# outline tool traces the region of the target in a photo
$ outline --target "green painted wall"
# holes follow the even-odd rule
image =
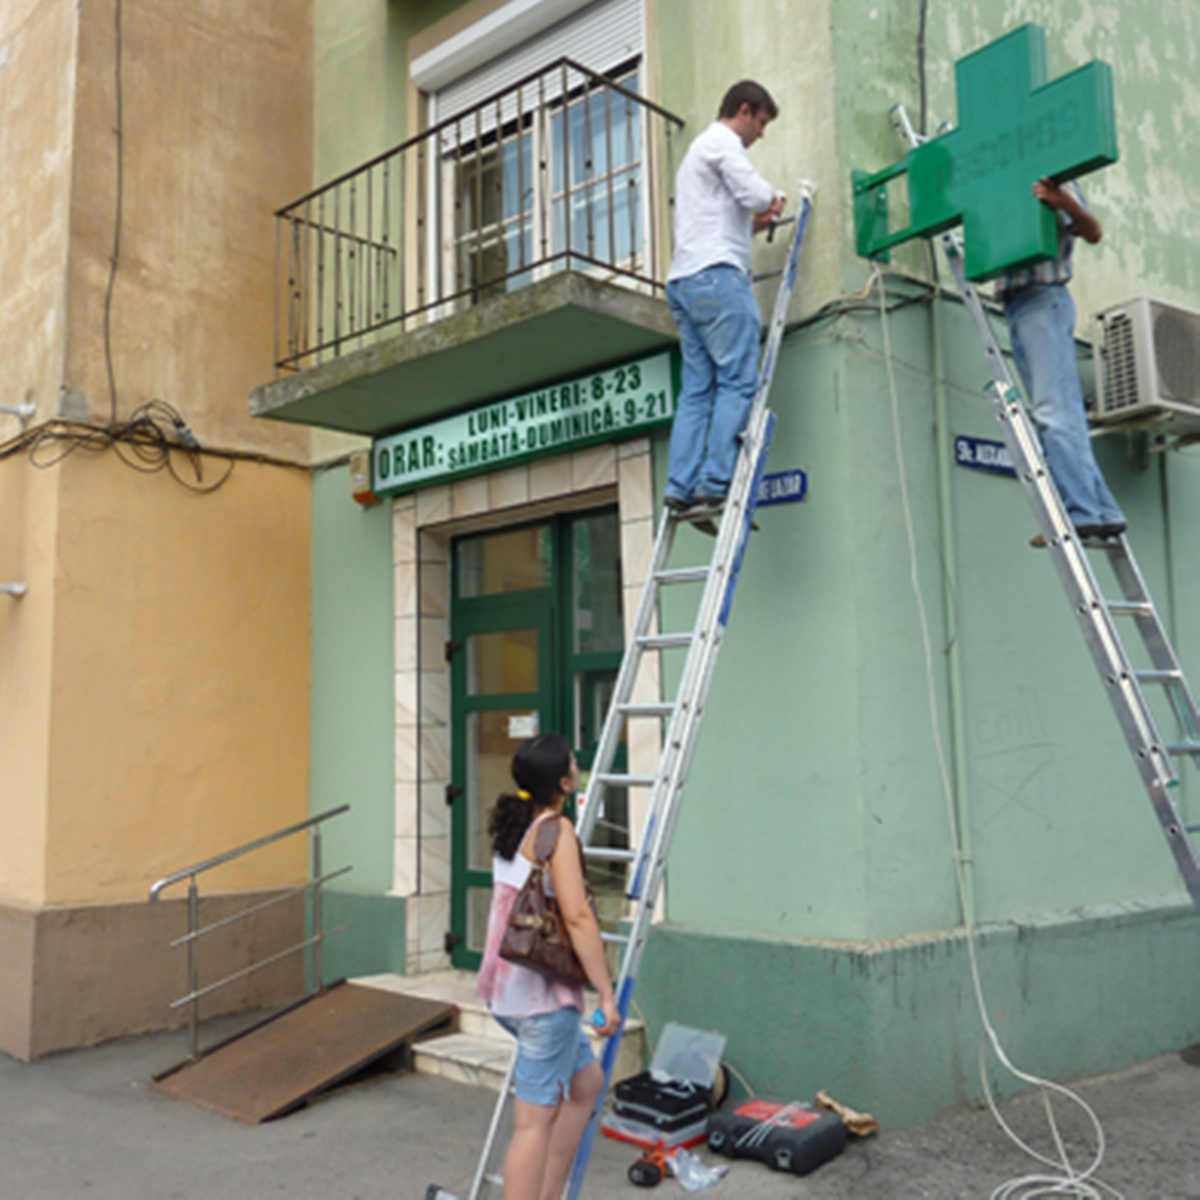
[[[350,891],[331,891],[326,895],[323,905],[323,920],[325,929],[334,929],[344,924],[346,928],[328,938],[324,944],[322,968],[323,983],[328,984],[341,979],[384,972],[403,973],[406,959],[406,920],[405,899],[396,896],[356,894]]]
[[[648,38],[658,57],[648,74],[659,76],[658,102],[687,122],[681,136],[672,139],[672,176],[693,137],[715,119],[721,96],[738,79],[754,78],[768,88],[780,108],[780,115],[750,152],[755,166],[770,181],[794,199],[797,180],[804,178],[817,182],[820,197],[810,223],[811,235],[806,246],[804,281],[792,300],[793,315],[810,312],[841,289],[842,206],[836,201],[843,187],[837,153],[833,37],[830,0],[756,0],[752,6],[721,0],[651,0],[647,5]],[[754,270],[763,271],[779,265],[783,251],[760,240],[755,251]],[[772,286],[760,292],[768,307],[774,294]]]
[[[352,863],[353,871],[328,887],[324,919],[328,928],[350,919],[354,928],[329,940],[325,977],[403,968],[404,901],[386,897],[393,878],[394,783],[394,701],[391,506],[384,503],[365,510],[351,499],[348,469],[343,465],[313,473],[313,536],[311,802],[314,813],[349,802],[351,811],[327,823],[323,851],[327,871]]]
[[[765,510],[748,551],[671,860],[668,913],[672,920],[716,931],[791,938],[877,939],[956,926],[961,914],[953,876],[950,826],[939,776],[902,502],[880,320],[869,308],[821,321],[786,339],[773,392],[778,425],[767,469],[808,468],[811,492],[804,503]],[[1176,898],[1182,886],[1049,560],[1027,547],[1033,520],[1016,480],[957,467],[938,447],[930,304],[922,299],[888,316],[920,583],[930,627],[940,735],[969,841],[976,913],[984,921],[1111,903]],[[1123,438],[1099,447],[1107,476],[1131,515],[1135,543],[1152,589],[1177,629],[1184,661],[1200,661],[1191,596],[1200,557],[1173,527],[1174,575],[1168,578],[1162,517],[1164,472],[1175,508],[1197,496],[1197,458],[1131,459]],[[938,307],[947,435],[999,436],[981,388],[987,366],[962,305],[943,300]],[[686,628],[693,610],[674,590],[664,603],[664,628]],[[675,549],[675,564],[703,559],[707,545],[688,531]],[[1184,810],[1194,810],[1195,780],[1184,777]],[[949,681],[954,671],[960,704],[951,711]],[[658,444],[657,472],[665,469],[665,438]]]
[[[1100,247],[1081,247],[1075,294],[1083,326],[1091,313],[1143,292],[1196,307],[1200,294],[1200,247],[1189,200],[1200,183],[1200,161],[1194,115],[1197,102],[1191,49],[1200,37],[1200,8],[1190,0],[1007,0],[964,0],[956,5],[927,5],[925,71],[929,130],[955,117],[953,61],[1013,27],[1032,20],[1046,30],[1048,77],[1053,78],[1097,57],[1113,66],[1120,162],[1084,178],[1083,187],[1107,234]],[[849,168],[877,169],[901,157],[885,116],[893,103],[904,102],[915,122],[921,105],[917,44],[921,0],[892,5],[841,4],[834,7],[837,92],[837,135],[843,173],[842,196],[848,196]],[[924,274],[924,249],[916,246],[898,253],[896,264]],[[861,278],[851,251],[852,230],[846,225],[845,242],[848,284]]]
[[[669,1018],[729,1033],[729,1056],[761,1090],[804,1096],[821,1086],[858,1098],[890,1124],[909,1124],[980,1095],[975,1062],[979,1029],[959,924],[949,821],[938,773],[904,525],[877,292],[855,302],[870,267],[854,256],[848,209],[850,167],[877,169],[901,156],[886,114],[896,100],[919,112],[916,42],[920,3],[832,6],[835,112],[819,134],[802,124],[795,137],[817,160],[832,152],[837,182],[819,194],[800,280],[803,313],[834,301],[857,310],[817,322],[786,340],[771,401],[780,419],[768,469],[808,468],[810,499],[763,512],[746,561],[670,863],[666,925],[655,931],[638,987],[653,1029]],[[946,300],[897,309],[888,325],[916,538],[917,570],[931,628],[939,727],[968,852],[968,896],[987,931],[981,942],[985,990],[1004,1044],[1018,1064],[1058,1078],[1117,1067],[1196,1039],[1200,1024],[1176,999],[1195,992],[1197,926],[1157,824],[1049,561],[1026,545],[1035,525],[1017,481],[953,465],[954,434],[1000,438],[982,389],[990,372],[964,309]],[[1093,312],[1142,292],[1198,307],[1200,258],[1183,199],[1200,181],[1186,118],[1195,90],[1175,47],[1200,18],[1194,5],[972,3],[929,10],[926,77],[931,126],[953,113],[953,59],[1026,19],[1045,25],[1052,77],[1094,56],[1110,60],[1116,73],[1122,162],[1084,183],[1107,232],[1101,247],[1080,247],[1075,293],[1085,334]],[[1136,551],[1186,664],[1200,668],[1199,556],[1189,530],[1200,494],[1200,450],[1146,457],[1144,444],[1121,435],[1096,444],[1103,469],[1129,514]],[[675,87],[682,112],[715,83],[721,62],[663,64],[664,96]],[[769,84],[786,73],[793,23],[747,72]],[[930,278],[927,250],[913,245],[894,255],[893,270]],[[764,170],[788,127],[786,108],[773,140],[755,153]],[[1198,816],[1197,780],[1185,775],[1183,811]],[[674,595],[665,609],[664,629],[690,621]],[[890,280],[892,301],[923,289]],[[658,480],[665,474],[665,437],[655,446]],[[696,538],[676,559],[704,557]]]
[[[718,936],[711,931],[666,924],[653,928],[636,994],[653,1045],[667,1020],[726,1034],[725,1056],[759,1093],[808,1101],[819,1088],[872,1113],[890,1130],[919,1123],[954,1105],[982,1103],[978,1058],[983,1030],[976,1006],[964,941],[960,934],[851,945]],[[1011,1061],[1019,1068],[1060,1080],[1122,1067],[1196,1040],[1197,1016],[1178,998],[1195,994],[1200,983],[1196,917],[1191,907],[1147,907],[1129,904],[1047,919],[984,927],[976,942],[990,1018]],[[999,1097],[1013,1094],[1014,1082],[990,1057],[989,1084]]]
[[[804,1095],[823,1085],[901,1125],[976,1096],[977,1020],[961,938],[951,839],[928,706],[877,293],[855,298],[870,269],[854,256],[848,209],[850,167],[877,168],[899,157],[886,112],[897,99],[919,109],[916,37],[921,4],[762,3],[753,22],[729,0],[656,0],[649,8],[660,102],[689,122],[675,154],[709,121],[725,85],[748,74],[771,86],[784,111],[753,160],[783,187],[803,173],[821,184],[791,319],[819,316],[787,337],[771,402],[780,419],[768,469],[807,468],[810,499],[759,513],[670,862],[666,924],[655,931],[637,996],[655,1031],[666,1018],[727,1031],[731,1058],[762,1090]],[[982,391],[987,365],[961,305],[925,296],[930,261],[922,246],[898,252],[892,267],[917,279],[889,279],[891,355],[916,543],[916,569],[931,629],[936,719],[969,852],[968,891],[981,922],[985,989],[1003,1039],[1017,1063],[1058,1076],[1116,1067],[1200,1036],[1200,1025],[1176,999],[1197,992],[1196,915],[1180,904],[1180,882],[1047,558],[1027,548],[1033,521],[1016,481],[954,466],[952,436],[999,437]],[[1142,292],[1196,305],[1200,281],[1187,201],[1200,181],[1200,156],[1187,153],[1195,89],[1179,56],[1200,32],[1200,11],[1185,0],[1157,3],[965,3],[929,7],[926,78],[931,125],[953,113],[952,60],[1025,19],[1045,25],[1052,75],[1099,55],[1116,69],[1122,162],[1085,184],[1107,231],[1100,248],[1081,247],[1075,292],[1085,333],[1088,313]],[[403,962],[403,902],[385,898],[391,871],[391,572],[388,509],[357,510],[342,468],[317,475],[314,490],[313,808],[349,798],[356,808],[342,835],[357,874],[330,906],[357,919],[340,974]],[[403,42],[454,4],[323,3],[318,34],[318,159],[323,178],[389,145],[403,128]],[[1200,506],[1200,447],[1160,457],[1121,435],[1097,445],[1106,475],[1130,516],[1134,544],[1187,665],[1200,670],[1200,563],[1190,517]],[[704,559],[712,543],[683,533],[676,562]],[[664,603],[664,629],[690,624],[682,593]],[[776,266],[784,251],[759,243],[755,267]],[[1200,815],[1196,780],[1186,781],[1185,810]],[[654,442],[659,483],[665,466],[665,434]],[[774,295],[772,282],[759,289],[764,312]]]

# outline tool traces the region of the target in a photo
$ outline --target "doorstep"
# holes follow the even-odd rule
[[[475,973],[462,970],[448,970],[410,976],[388,973],[359,977],[352,980],[355,984],[453,1004],[459,1009],[458,1032],[431,1037],[413,1044],[413,1069],[419,1073],[444,1077],[459,1082],[501,1090],[513,1043],[490,1015],[475,993]],[[644,1022],[632,1017],[626,1023],[612,1074],[612,1083],[637,1074],[648,1060]],[[604,1040],[585,1027],[599,1058]],[[595,1006],[593,993],[584,993],[589,1013]]]

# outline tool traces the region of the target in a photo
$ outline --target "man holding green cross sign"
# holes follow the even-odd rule
[[[1033,184],[1032,194],[1055,211],[1059,225],[1059,255],[1003,275],[998,288],[1009,330],[1015,363],[1030,401],[1046,460],[1067,512],[1081,537],[1114,537],[1125,531],[1125,517],[1102,476],[1092,450],[1077,366],[1074,335],[1075,306],[1067,286],[1072,274],[1072,248],[1076,235],[1093,244],[1099,242],[1103,232],[1097,219],[1088,211],[1074,182],[1060,187],[1046,177]],[[1044,545],[1041,535],[1034,535],[1033,545]]]
[[[1098,243],[1102,228],[1086,207],[1073,178],[1117,160],[1111,69],[1097,60],[1047,83],[1044,36],[1038,25],[1026,24],[955,63],[959,126],[914,148],[902,163],[871,176],[855,171],[854,198],[858,252],[887,259],[887,248],[917,236],[932,236],[963,222],[966,278],[977,281],[999,277],[998,294],[1004,303],[1017,367],[1026,390],[1047,463],[1068,514],[1082,537],[1111,537],[1125,530],[1125,518],[1103,479],[1092,452],[1075,355],[1074,304],[1068,292],[1075,236]],[[886,182],[900,174],[907,174],[911,224],[900,231],[888,231]]]

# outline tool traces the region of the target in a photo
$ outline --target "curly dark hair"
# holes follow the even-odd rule
[[[524,799],[514,791],[501,794],[490,814],[487,829],[491,836],[494,853],[507,860],[513,859],[534,817],[555,802],[560,780],[570,773],[571,746],[567,739],[559,733],[546,733],[523,742],[514,754],[511,765],[511,772],[518,789],[528,794],[529,799]]]

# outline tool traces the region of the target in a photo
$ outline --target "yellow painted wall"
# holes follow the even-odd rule
[[[76,21],[73,0],[17,0],[0,6],[0,176],[6,183],[0,190],[0,360],[5,366],[0,402],[15,405],[30,403],[51,411],[57,402],[65,329],[64,280],[67,252]],[[50,643],[53,617],[53,559],[57,498],[53,476],[28,469],[22,460],[0,461],[0,582],[25,582],[31,590],[22,600],[0,594],[0,817],[6,834],[0,841],[0,898],[34,903],[44,889]],[[19,433],[22,427],[16,416],[0,414],[0,445]]]
[[[77,460],[63,470],[54,642],[46,902],[54,905],[144,898],[153,879],[307,816],[308,780],[310,550],[307,471],[242,462],[224,487],[210,496],[192,496],[165,475],[141,476],[107,456]],[[201,891],[267,886],[294,878],[303,871],[304,840],[297,837],[206,876]]]
[[[110,315],[118,420],[155,397],[174,405],[206,446],[265,454],[272,463],[241,461],[227,484],[211,496],[193,496],[165,473],[144,475],[121,464],[112,449],[37,470],[23,453],[0,461],[0,580],[25,579],[31,590],[21,600],[0,596],[0,895],[0,904],[63,905],[142,899],[154,877],[307,816],[309,715],[310,437],[306,430],[251,419],[246,395],[273,372],[274,209],[310,187],[312,172],[312,6],[297,0],[213,0],[185,5],[123,0],[121,43],[123,167],[119,258]],[[0,7],[0,172],[0,354],[7,367],[4,403],[36,402],[36,425],[65,413],[108,422],[111,402],[105,357],[104,312],[117,200],[115,0],[20,0]],[[302,838],[206,878],[205,890],[255,888],[297,878],[305,868]],[[0,444],[20,431],[17,419],[0,416]],[[205,482],[221,474],[224,460],[204,459]]]
[[[49,734],[49,669],[53,616],[53,541],[56,518],[56,487],[49,474],[35,471],[22,462],[0,462],[0,582],[25,582],[30,590],[22,599],[0,594],[0,820],[6,833],[0,840],[0,901],[38,902],[44,891],[47,762]]]
[[[36,403],[42,411],[53,411],[61,375],[65,313],[64,286],[69,210],[76,26],[73,0],[13,0],[0,6],[0,179],[0,308],[0,359],[5,365],[0,401],[7,404]],[[0,443],[20,431],[18,418],[0,413]]]
[[[123,144],[122,233],[111,315],[113,356],[121,415],[157,396],[180,408],[200,440],[217,446],[260,450],[308,461],[308,431],[250,418],[246,396],[272,374],[276,208],[310,188],[312,129],[312,26],[308,5],[291,0],[207,0],[202,4],[164,4],[156,0],[123,0]],[[69,285],[69,332],[66,382],[85,396],[93,416],[107,417],[109,405],[102,326],[116,200],[115,41],[112,0],[81,7]]]

